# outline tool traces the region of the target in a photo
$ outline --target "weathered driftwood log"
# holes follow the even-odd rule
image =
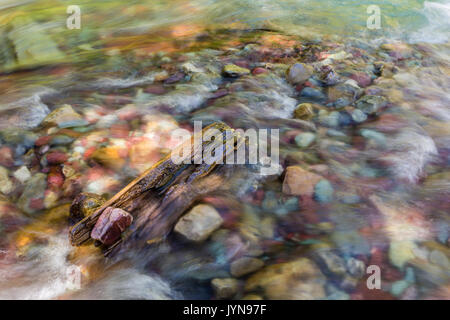
[[[72,245],[78,246],[92,239],[97,239],[96,243],[101,245],[106,255],[125,241],[133,241],[133,245],[137,246],[161,241],[166,237],[182,214],[197,200],[214,191],[225,190],[227,177],[234,168],[225,164],[220,164],[216,161],[210,164],[205,163],[193,164],[197,156],[203,159],[205,154],[210,156],[212,151],[221,148],[223,163],[228,154],[241,147],[244,142],[243,138],[227,125],[223,123],[215,123],[202,129],[202,136],[211,129],[219,130],[223,140],[217,139],[195,143],[194,136],[135,179],[110,199],[103,203],[99,197],[80,195],[74,200],[71,209],[71,221],[77,223],[70,229],[70,238]],[[173,162],[172,154],[176,151],[179,156],[182,151],[190,148],[191,152],[182,156],[189,161]],[[113,226],[109,229],[105,226],[109,223]],[[129,226],[128,230],[123,235],[122,232]]]

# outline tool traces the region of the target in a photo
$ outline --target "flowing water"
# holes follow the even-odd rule
[[[274,0],[181,0],[159,1],[77,0],[81,12],[79,29],[68,29],[68,1],[0,1],[0,299],[211,299],[222,298],[322,299],[450,299],[450,201],[450,62],[449,58],[450,2],[407,0],[388,1]],[[106,259],[93,244],[73,248],[68,239],[70,202],[82,191],[110,197],[180,143],[170,134],[179,127],[192,131],[194,121],[203,121],[204,125],[220,120],[237,129],[279,129],[280,169],[275,175],[261,176],[249,165],[247,177],[226,182],[237,185],[233,194],[212,195],[200,200],[216,208],[224,223],[203,242],[190,241],[173,232],[166,240],[143,251],[129,249]],[[290,66],[300,62],[311,68],[309,76],[299,83],[289,77]],[[381,287],[370,290],[368,266],[380,267]],[[369,30],[367,21],[374,12],[367,9],[375,4],[380,10],[380,28]],[[223,72],[224,66],[233,64],[245,69],[239,77],[227,77]],[[216,279],[231,278],[232,294],[224,294]],[[62,107],[65,112],[47,114]]]

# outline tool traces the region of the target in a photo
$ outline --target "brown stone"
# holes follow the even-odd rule
[[[231,274],[235,277],[240,277],[258,270],[264,266],[264,262],[261,260],[256,258],[248,257],[242,257],[232,262],[230,266],[230,270]]]
[[[308,171],[298,166],[291,166],[286,168],[286,172],[284,180],[282,189],[283,193],[290,195],[303,196],[312,196],[314,192],[314,187],[322,178],[321,176],[314,173]]]
[[[253,275],[247,280],[245,287],[246,291],[262,290],[266,298],[270,299],[293,300],[302,300],[321,299],[325,297],[325,292],[324,288],[325,278],[318,267],[310,260],[306,258],[299,258],[299,259],[289,262],[272,265],[265,267],[264,269]]]

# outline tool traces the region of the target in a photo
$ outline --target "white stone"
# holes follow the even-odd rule
[[[13,176],[22,183],[26,182],[30,177],[31,179],[31,174],[29,170],[26,166],[22,166],[13,173]]]
[[[215,208],[209,205],[200,204],[196,206],[192,209],[179,220],[175,226],[174,230],[178,233],[182,234],[186,238],[193,241],[202,241],[208,238],[211,233],[220,227],[223,222],[223,220]]]

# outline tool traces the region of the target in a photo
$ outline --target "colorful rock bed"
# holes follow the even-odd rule
[[[135,50],[111,53],[105,65],[76,70],[73,66],[49,69],[52,74],[65,73],[67,67],[76,74],[64,77],[56,92],[40,96],[34,104],[3,112],[0,134],[0,276],[0,298],[93,298],[96,289],[125,286],[123,278],[126,270],[130,297],[157,298],[257,299],[417,299],[450,298],[449,203],[449,157],[448,62],[437,54],[434,46],[385,43],[380,46],[354,39],[339,43],[328,40],[317,43],[290,36],[258,31],[223,35],[214,48],[200,40],[193,45],[170,53]],[[276,128],[280,130],[280,174],[264,177],[257,174],[241,186],[238,194],[207,197],[179,221],[169,239],[150,248],[147,256],[129,254],[107,261],[92,247],[71,248],[67,238],[69,205],[80,192],[89,192],[108,198],[181,143],[170,134],[177,128],[191,129],[195,120],[207,123],[220,120],[235,128]],[[367,266],[379,266],[381,273],[381,288],[369,290]],[[74,289],[68,285],[66,270],[71,268],[81,271],[81,287]],[[124,70],[140,70],[138,76],[126,78]],[[33,261],[44,261],[41,267],[36,269]],[[137,284],[139,275],[146,279]]]

